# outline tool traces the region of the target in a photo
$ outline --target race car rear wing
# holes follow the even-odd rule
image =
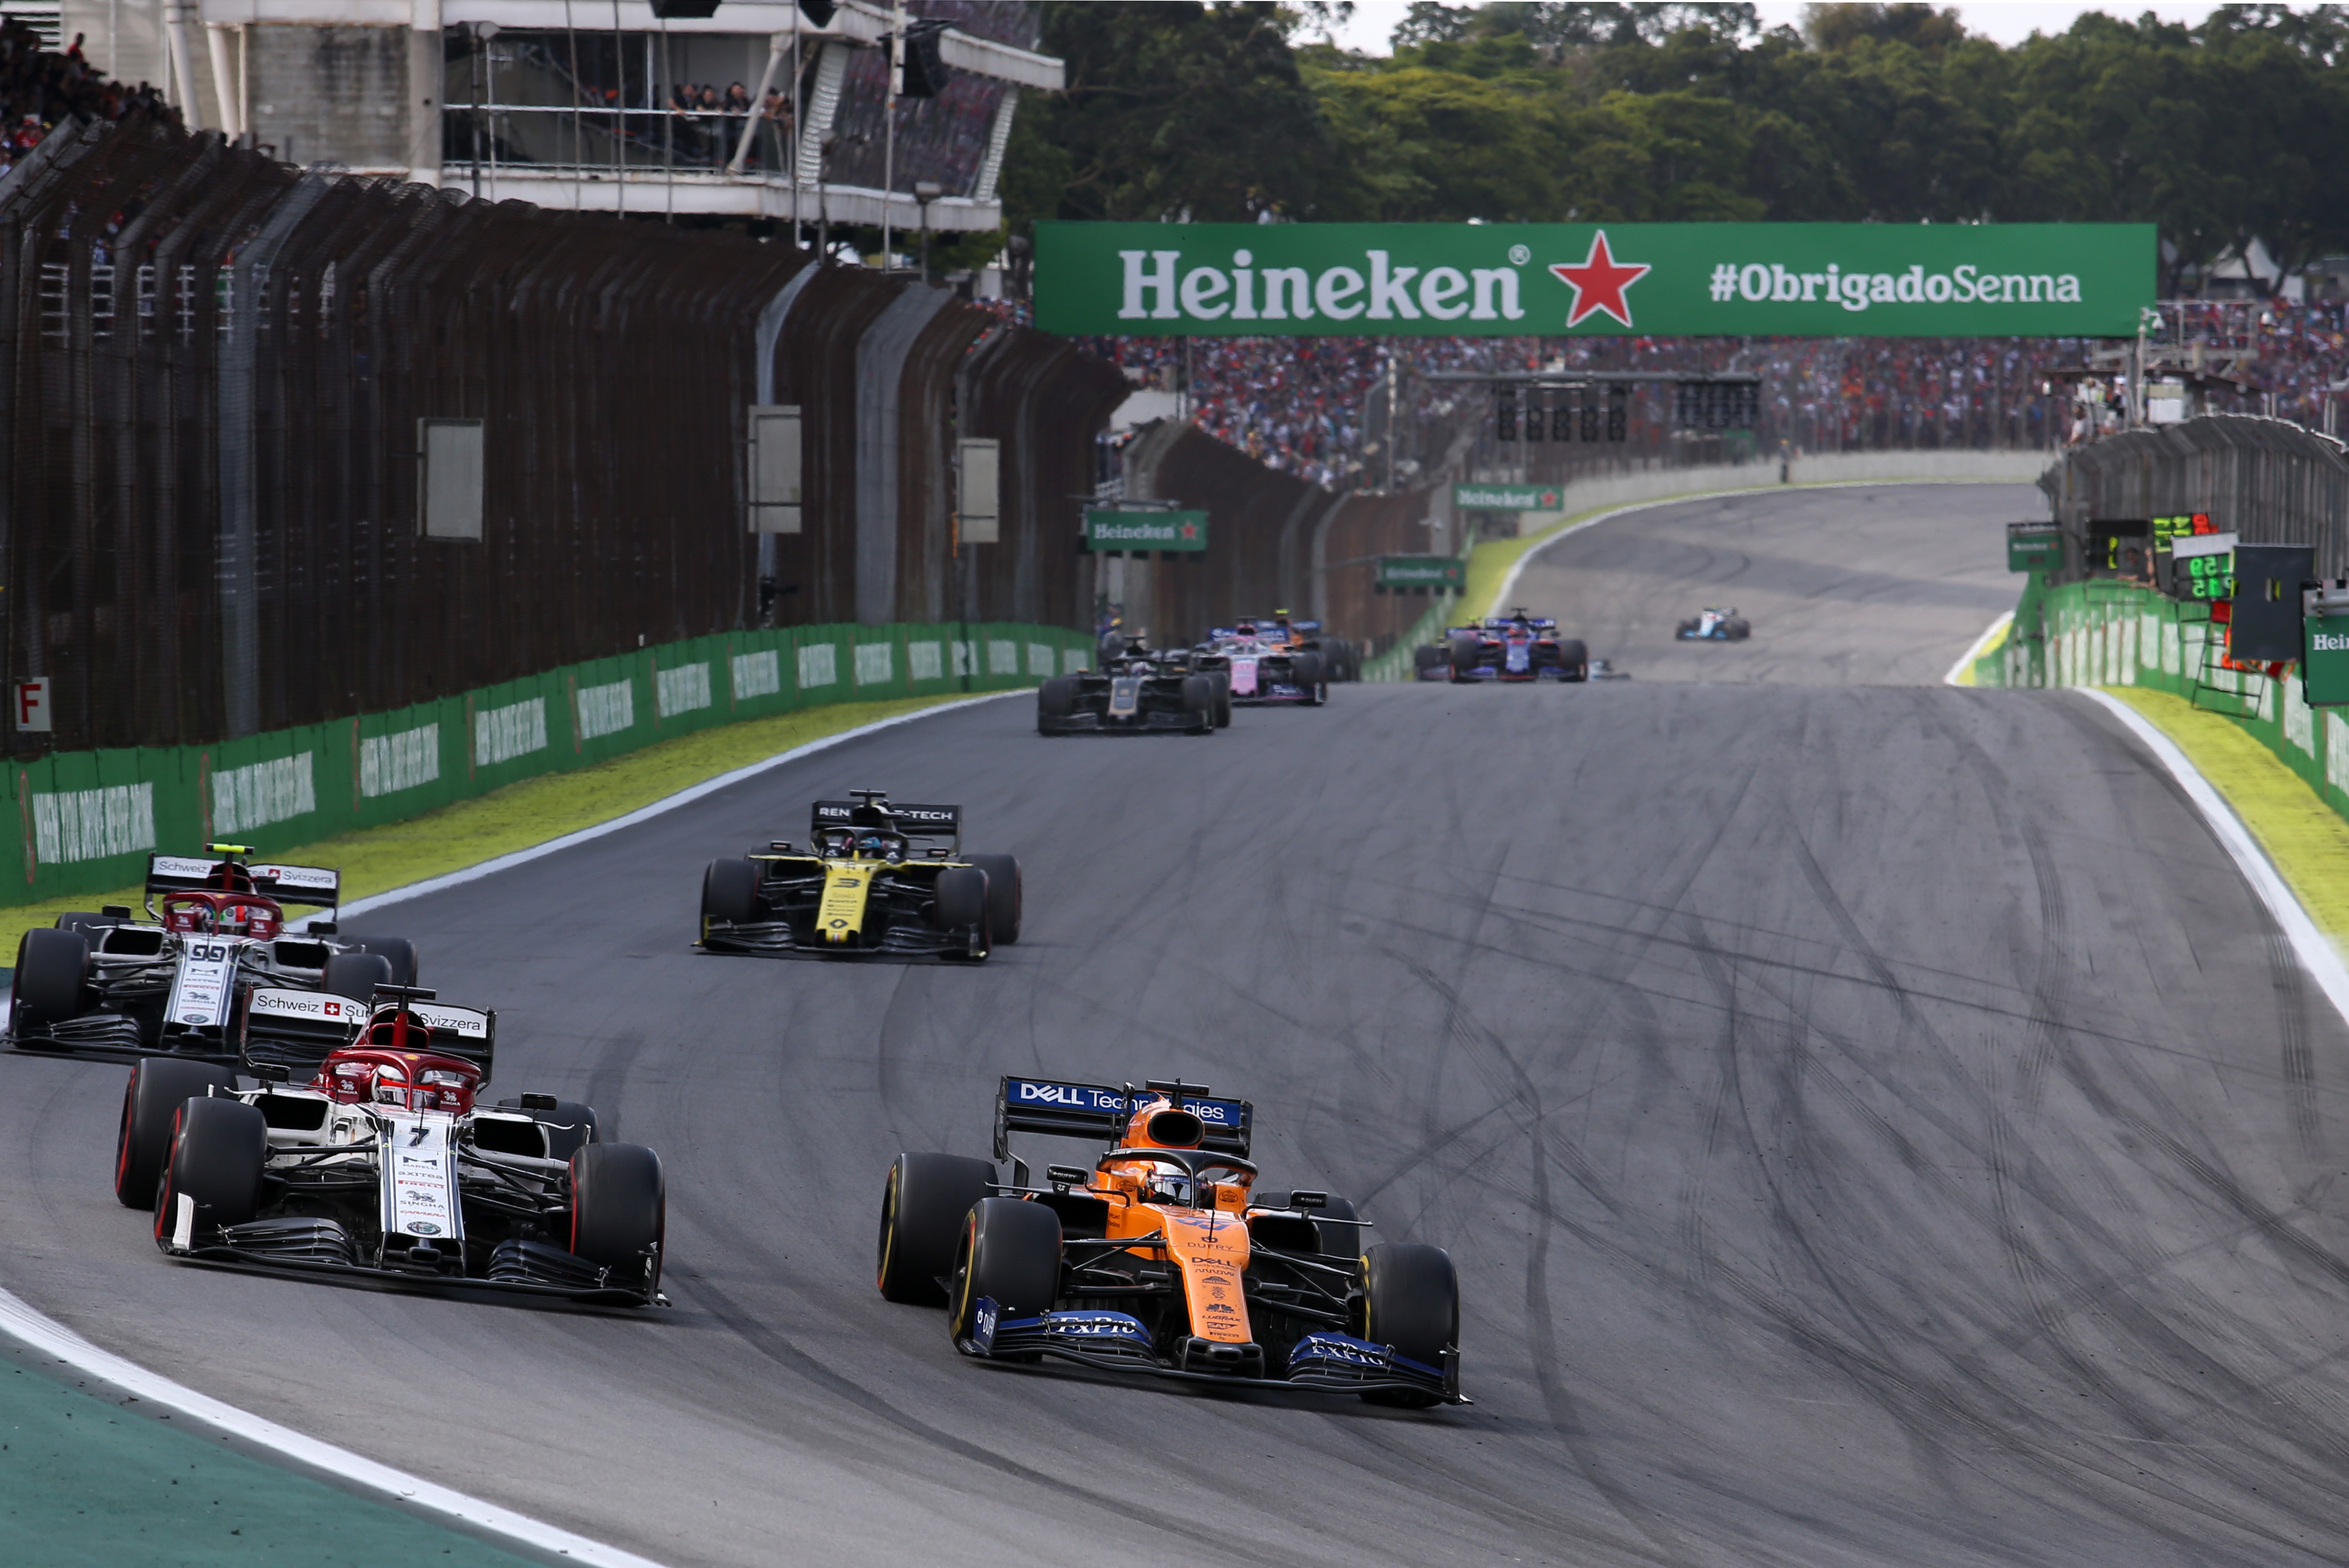
[[[495,1012],[439,1003],[429,991],[383,987],[395,994],[367,1002],[318,992],[255,988],[245,1009],[240,1052],[242,1065],[256,1076],[279,1081],[306,1082],[331,1053],[357,1042],[369,1023],[404,1008],[409,1015],[412,1048],[435,1052],[469,1062],[489,1077],[493,1063]]]
[[[1247,1158],[1252,1137],[1252,1104],[1245,1100],[1210,1098],[1204,1086],[1107,1086],[1004,1075],[997,1109],[994,1146],[997,1160],[1009,1158],[1009,1136],[1014,1132],[1112,1142],[1122,1136],[1137,1106],[1164,1093],[1200,1118],[1206,1128],[1202,1147]]]
[[[959,805],[897,804],[880,799],[873,803],[892,816],[898,831],[910,837],[946,838],[958,842],[962,810]],[[854,826],[854,815],[860,803],[854,801],[816,801],[812,807],[811,836],[828,828]]]
[[[242,867],[252,877],[254,892],[282,904],[295,904],[332,909],[339,903],[339,872],[334,869],[256,862]],[[221,890],[215,874],[227,857],[187,857],[150,854],[145,889],[150,899],[158,892],[190,890]]]

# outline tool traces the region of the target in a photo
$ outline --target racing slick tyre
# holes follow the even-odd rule
[[[1063,732],[1055,726],[1073,713],[1080,684],[1074,677],[1062,676],[1045,680],[1038,689],[1038,722],[1040,733],[1051,734]]]
[[[974,933],[969,956],[981,956],[989,946],[988,914],[989,877],[976,866],[948,867],[938,874],[934,891],[934,920],[941,929],[967,929]]]
[[[1319,1252],[1324,1256],[1350,1266],[1356,1265],[1363,1251],[1361,1228],[1356,1224],[1330,1222],[1359,1219],[1358,1210],[1350,1199],[1332,1195],[1328,1199],[1315,1223]]]
[[[1213,683],[1203,674],[1184,677],[1181,691],[1183,711],[1194,716],[1189,733],[1212,734],[1216,728]]]
[[[991,1162],[941,1153],[902,1153],[892,1165],[885,1186],[877,1245],[876,1283],[885,1300],[909,1304],[944,1305],[947,1299],[944,1282],[952,1273],[965,1221],[974,1205],[986,1199],[998,1173]]]
[[[193,1201],[195,1222],[208,1228],[241,1224],[254,1218],[267,1149],[267,1123],[260,1108],[232,1098],[191,1097],[181,1102],[175,1114],[164,1178],[156,1200],[155,1234],[160,1241],[174,1233],[181,1198]]]
[[[321,992],[366,1003],[373,1002],[377,984],[397,984],[391,961],[383,954],[363,951],[330,954],[325,967],[321,985]]]
[[[1454,634],[1447,641],[1447,659],[1454,680],[1464,680],[1471,678],[1477,665],[1480,643],[1473,635]]]
[[[1361,1268],[1364,1339],[1388,1347],[1396,1354],[1432,1368],[1441,1367],[1443,1353],[1457,1344],[1458,1296],[1454,1268],[1444,1249],[1423,1243],[1386,1242],[1364,1250]],[[1438,1395],[1412,1389],[1364,1392],[1365,1403],[1423,1408],[1441,1402]]]
[[[1307,705],[1319,705],[1327,700],[1328,671],[1324,657],[1318,653],[1304,653],[1297,656],[1291,660],[1291,672],[1296,683],[1308,689]]]
[[[174,1120],[181,1106],[189,1099],[204,1097],[210,1088],[233,1089],[234,1077],[228,1069],[209,1063],[150,1056],[134,1064],[127,1087],[119,1135],[114,1192],[124,1207],[143,1210],[154,1208],[158,1185],[171,1152]]]
[[[417,986],[420,971],[415,944],[408,939],[392,937],[365,939],[360,944],[360,951],[384,958],[390,966],[389,983],[406,987]]]
[[[1730,640],[1743,640],[1750,638],[1751,630],[1750,622],[1742,618],[1732,618],[1725,622],[1723,628],[1725,638]]]
[[[1216,728],[1226,728],[1231,724],[1233,712],[1228,672],[1216,671],[1206,677],[1210,681],[1215,692],[1215,723]]]
[[[1414,648],[1413,654],[1414,676],[1425,680],[1431,671],[1440,669],[1446,663],[1445,650],[1433,645]]]
[[[760,868],[756,863],[745,858],[713,860],[706,870],[700,908],[705,920],[714,919],[732,923],[744,923],[756,919]]]
[[[626,1282],[631,1265],[642,1266],[642,1289],[648,1297],[657,1289],[665,1230],[665,1184],[657,1154],[642,1145],[588,1142],[571,1155],[572,1208],[570,1251],[590,1262],[621,1274],[616,1283]]]
[[[81,931],[36,927],[25,932],[20,941],[11,993],[10,1032],[18,1037],[78,1016],[83,1012],[83,1000],[89,967],[89,940]]]
[[[1700,623],[1698,619],[1694,618],[1677,622],[1674,635],[1677,639],[1691,639],[1694,638]]]
[[[1562,679],[1571,681],[1586,681],[1588,677],[1588,659],[1586,643],[1581,639],[1560,639],[1557,645]]]
[[[567,1162],[578,1149],[595,1141],[599,1124],[594,1108],[583,1103],[556,1100],[551,1108],[524,1108],[520,1096],[512,1096],[497,1101],[497,1109],[532,1116],[543,1127],[547,1144],[546,1158]]]
[[[992,941],[1013,946],[1019,940],[1023,905],[1023,888],[1020,869],[1017,857],[1007,855],[974,855],[968,857],[968,863],[986,873],[988,935]]]
[[[980,1301],[992,1298],[1005,1320],[1030,1316],[1050,1310],[1059,1295],[1062,1250],[1060,1217],[1053,1210],[1020,1199],[997,1196],[981,1199],[969,1211],[963,1227],[950,1293],[949,1332],[957,1349],[968,1355],[980,1354],[975,1338]]]

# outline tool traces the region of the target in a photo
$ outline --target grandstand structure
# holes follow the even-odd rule
[[[765,219],[812,230],[835,225],[892,226],[905,232],[986,232],[1002,222],[997,184],[1021,91],[1061,88],[1062,62],[1037,52],[1031,8],[1008,0],[926,0],[911,9],[846,0],[836,5],[774,0],[59,0],[55,26],[106,76],[156,83],[189,122],[294,164],[338,163],[352,172],[465,189],[490,200],[522,199],[548,209]]]

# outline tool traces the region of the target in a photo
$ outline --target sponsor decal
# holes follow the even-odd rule
[[[428,1237],[438,1236],[440,1232],[440,1227],[436,1223],[427,1220],[410,1220],[406,1228],[410,1233]]]

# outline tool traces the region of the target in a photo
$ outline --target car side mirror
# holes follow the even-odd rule
[[[1328,1193],[1321,1191],[1294,1190],[1289,1194],[1288,1206],[1293,1209],[1303,1210],[1319,1210],[1328,1207]]]

